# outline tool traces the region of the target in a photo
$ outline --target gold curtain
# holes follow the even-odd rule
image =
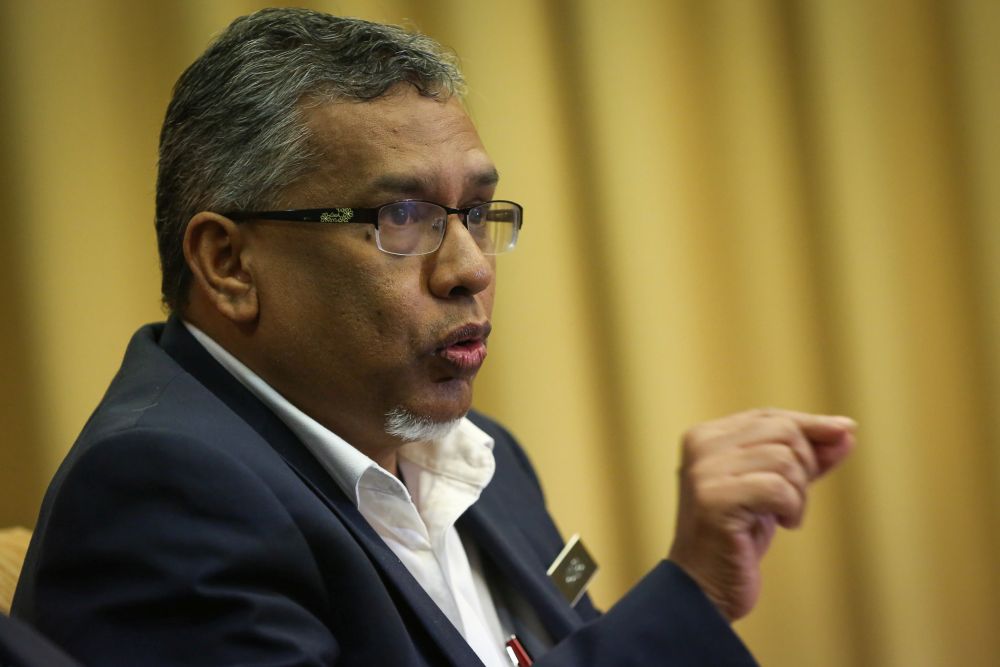
[[[862,446],[844,469],[815,489],[805,529],[780,535],[765,565],[765,593],[755,613],[736,627],[764,664],[774,667],[1000,665],[1000,177],[1000,4],[994,0],[690,0],[505,0],[297,2],[335,13],[416,25],[459,52],[470,84],[469,107],[503,175],[501,195],[524,202],[527,214],[522,247],[500,261],[500,287],[490,359],[478,385],[477,405],[508,423],[532,454],[563,532],[580,532],[603,565],[594,596],[606,607],[667,551],[672,532],[678,435],[694,422],[758,404],[847,413],[859,419]],[[44,486],[109,382],[133,329],[161,317],[152,217],[158,127],[175,77],[231,19],[265,4],[247,1],[40,1],[0,3],[0,191],[3,373],[0,380],[0,525],[33,523]]]

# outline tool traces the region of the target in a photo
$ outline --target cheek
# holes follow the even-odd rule
[[[381,347],[380,343],[390,342],[397,347],[401,340],[408,340],[420,326],[415,320],[419,308],[419,287],[413,276],[396,275],[392,272],[373,270],[356,270],[351,276],[344,276],[338,285],[334,308],[341,308],[340,316],[349,327],[344,333],[357,340],[358,347],[372,349]],[[387,350],[381,349],[379,354],[385,354]]]
[[[323,348],[328,348],[358,321],[359,308],[355,300],[357,286],[352,282],[357,278],[339,268],[328,255],[317,248],[307,249],[297,248],[298,252],[283,252],[258,263],[258,290],[261,306],[262,324],[281,332],[280,336],[292,344],[308,346],[303,348],[318,354]]]
[[[420,332],[427,328],[418,321],[423,297],[419,269],[410,262],[392,260],[360,238],[352,237],[320,240],[310,236],[289,248],[287,238],[278,241],[268,249],[276,252],[260,258],[259,267],[262,279],[259,286],[263,314],[269,314],[270,325],[283,330],[283,337],[300,344],[307,342],[314,353],[327,354],[342,358],[386,360],[411,353],[415,345],[421,345]]]

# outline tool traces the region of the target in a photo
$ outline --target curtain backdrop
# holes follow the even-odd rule
[[[526,205],[522,247],[498,261],[500,286],[489,362],[477,386],[477,406],[503,420],[523,442],[540,471],[551,508],[565,533],[580,532],[603,567],[593,591],[606,607],[667,552],[673,527],[679,434],[697,421],[762,404],[853,415],[860,422],[860,448],[846,467],[815,489],[804,530],[781,534],[766,562],[764,598],[738,630],[766,666],[790,667],[1000,665],[1000,80],[1000,3],[993,0],[691,0],[504,0],[299,2],[344,15],[413,24],[459,52],[469,83],[468,106],[503,176],[499,194]],[[172,83],[228,21],[264,5],[248,1],[4,1],[0,6],[0,279],[2,283],[0,525],[33,525],[44,487],[116,370],[130,333],[143,322],[162,319],[152,221],[157,137]]]

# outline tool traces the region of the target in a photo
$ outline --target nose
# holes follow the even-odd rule
[[[432,262],[430,269],[429,282],[431,292],[440,298],[452,298],[474,295],[488,288],[494,280],[495,266],[493,257],[485,255],[457,215],[450,215],[448,219],[448,227],[440,248],[434,253],[428,256]]]

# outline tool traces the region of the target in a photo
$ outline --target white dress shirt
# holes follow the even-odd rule
[[[468,555],[455,527],[456,520],[476,501],[494,474],[493,439],[464,417],[457,428],[439,441],[404,444],[398,451],[398,464],[405,484],[354,447],[291,404],[273,388],[198,328],[185,321],[185,326],[207,351],[271,410],[294,432],[319,461],[382,539],[446,615],[487,667],[510,667],[504,648],[505,633],[484,577],[479,557],[472,544]]]

